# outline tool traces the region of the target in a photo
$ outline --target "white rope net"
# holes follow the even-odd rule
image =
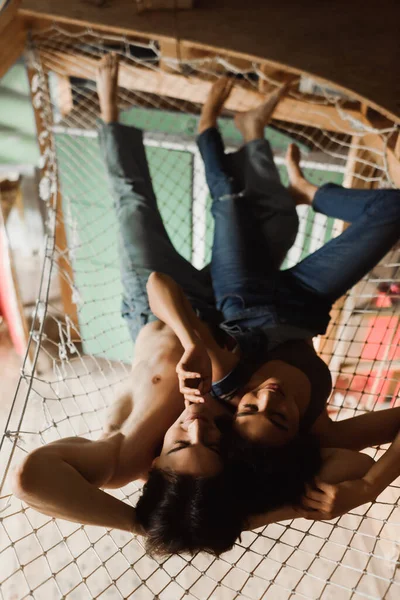
[[[346,599],[354,598],[397,600],[400,594],[399,557],[400,523],[398,482],[392,485],[374,502],[331,522],[315,522],[299,519],[244,533],[233,549],[218,559],[202,553],[157,560],[145,555],[141,539],[119,531],[78,525],[41,515],[12,496],[8,476],[26,453],[39,445],[65,436],[80,435],[96,439],[101,431],[106,409],[116,396],[116,387],[129,376],[132,345],[120,313],[121,292],[117,254],[117,226],[98,147],[95,120],[99,112],[94,80],[96,61],[111,49],[119,53],[121,62],[119,97],[122,122],[133,123],[145,129],[149,162],[162,215],[176,248],[199,268],[209,260],[212,229],[204,171],[194,142],[197,118],[211,81],[227,72],[239,77],[228,107],[240,111],[260,102],[259,89],[266,91],[280,81],[281,74],[268,71],[260,63],[207,55],[176,60],[162,57],[157,43],[102,34],[87,30],[69,32],[55,25],[31,36],[30,78],[39,134],[42,174],[40,193],[47,215],[41,282],[27,351],[11,412],[0,443],[0,594],[1,600],[110,598],[227,600]],[[327,337],[315,341],[322,356],[330,365],[335,383],[329,410],[339,419],[396,405],[400,389],[399,313],[395,284],[400,285],[399,252],[396,248],[336,306]],[[267,132],[285,183],[284,153],[290,140],[301,146],[305,173],[316,184],[332,181],[362,188],[396,187],[391,177],[393,156],[391,145],[397,127],[373,112],[374,121],[368,121],[357,102],[304,78],[285,104],[285,111]],[[340,232],[344,224],[299,206],[300,231],[284,266],[290,266]],[[219,121],[228,147],[237,148],[241,143],[228,112]],[[141,489],[134,483],[111,493],[135,506]],[[376,459],[384,449],[369,450]]]

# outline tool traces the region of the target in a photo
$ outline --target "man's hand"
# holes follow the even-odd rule
[[[298,515],[311,520],[329,520],[341,516],[356,507],[372,501],[377,497],[374,487],[362,478],[351,481],[346,481],[335,485],[324,483],[316,479],[315,484],[306,486],[306,492],[303,497],[301,507],[297,509]]]
[[[212,364],[205,346],[199,339],[199,341],[187,347],[181,359],[177,365],[176,370],[178,376],[180,392],[184,395],[186,401],[199,403],[204,401],[203,396],[209,392],[211,388],[212,378]]]

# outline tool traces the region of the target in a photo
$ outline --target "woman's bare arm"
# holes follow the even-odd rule
[[[375,500],[400,474],[400,433],[398,433],[392,444],[382,457],[368,469],[362,477],[352,481],[344,481],[335,486],[317,481],[315,489],[307,491],[307,498],[304,502],[306,507],[311,509],[315,512],[308,518],[331,519],[340,516],[359,506]]]
[[[321,469],[318,475],[318,479],[328,484],[335,484],[354,479],[358,479],[366,474],[374,463],[373,459],[367,455],[343,449],[331,449],[325,452],[325,458]],[[312,519],[312,512],[288,505],[271,511],[250,517],[247,529],[253,529],[277,522],[303,517]],[[320,520],[321,517],[315,513],[315,520]]]
[[[353,450],[361,450],[365,448],[392,442],[400,428],[400,407],[395,408],[370,412],[366,414],[338,421],[332,421],[326,411],[318,418],[312,430],[313,433],[318,436],[320,442],[323,447],[338,448],[345,448]]]
[[[30,453],[13,475],[13,491],[16,496],[38,511],[54,517],[80,523],[120,529],[132,532],[139,532],[135,524],[135,509],[98,488],[107,486],[107,482],[111,480],[115,471],[123,438],[122,434],[118,433],[106,439],[94,442],[83,438],[68,438],[49,444]]]

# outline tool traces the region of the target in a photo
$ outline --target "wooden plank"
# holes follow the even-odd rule
[[[386,0],[385,10],[365,10],[365,0],[354,0],[346,4],[346,10],[331,10],[328,17],[324,3],[314,3],[311,10],[303,2],[291,3],[289,12],[286,2],[275,3],[272,11],[270,3],[257,0],[224,0],[200,1],[198,9],[178,12],[178,20],[173,11],[155,11],[138,15],[127,0],[115,0],[105,3],[100,7],[86,0],[70,0],[64,3],[51,0],[22,0],[22,10],[24,15],[41,17],[122,33],[138,34],[153,39],[177,37],[177,26],[182,40],[201,45],[205,49],[218,49],[254,60],[266,59],[284,70],[288,65],[294,71],[332,83],[341,90],[368,104],[400,123],[400,78],[396,76],[398,72],[398,25],[400,17],[400,3],[396,0]],[[351,45],[349,45],[349,23],[351,23]]]
[[[275,83],[282,83],[287,76],[288,72],[278,68],[268,63],[262,63],[259,68],[261,75],[259,79],[259,84],[258,88],[260,93],[265,94],[269,93],[273,88]]]
[[[220,52],[216,56],[215,52],[197,46],[183,40],[171,39],[160,39],[159,43],[161,55],[160,67],[170,72],[177,72],[174,61],[179,61],[186,62],[198,60],[206,60],[206,67],[208,72],[213,73],[224,73],[229,72],[237,74],[251,72],[255,71],[254,62],[247,59]],[[164,61],[162,57],[173,59],[173,61]]]
[[[79,321],[77,307],[72,298],[73,293],[71,286],[74,281],[74,275],[69,254],[62,207],[62,198],[60,190],[58,190],[57,197],[56,222],[55,244],[59,252],[58,257],[59,278],[61,293],[65,315],[68,315],[72,322],[76,331],[78,337],[77,342],[80,338]],[[43,128],[40,112],[33,102],[33,108],[39,144],[41,148],[40,140],[41,136],[45,132]],[[30,84],[30,88],[32,91],[32,83],[35,73],[33,69],[28,68],[28,77]],[[44,173],[44,168],[41,172]]]
[[[400,161],[400,133],[398,133],[397,136],[397,138],[394,150],[394,154],[397,160]]]
[[[73,108],[73,98],[71,85],[69,76],[56,75],[56,91],[57,97],[58,107],[62,116],[66,116],[70,113]]]
[[[160,68],[167,72],[175,72],[179,71],[179,67],[178,62],[181,58],[183,60],[186,56],[182,47],[179,41],[175,39],[168,40],[160,40],[159,43],[160,55],[161,53],[160,62]]]
[[[16,17],[0,34],[0,79],[2,78],[24,52],[26,39],[26,33],[24,24],[22,19]]]
[[[360,161],[362,158],[363,152],[360,145],[362,140],[361,136],[353,136],[351,140],[351,146],[348,155],[345,170],[343,181],[343,186],[347,188],[360,187],[357,186],[358,180],[358,176],[361,171],[361,165]]]
[[[7,7],[0,12],[0,31],[2,35],[6,29],[16,17],[21,4],[21,0],[12,0]]]
[[[159,69],[143,68],[134,65],[121,62],[119,79],[121,87],[203,104],[207,97],[210,87],[210,82],[195,76],[188,78],[176,73],[168,73]],[[351,127],[348,120],[342,118],[335,107],[316,105],[292,98],[287,97],[280,102],[274,113],[274,118],[288,122],[312,126],[332,131],[351,133]],[[91,80],[95,80],[95,74],[98,62],[96,59],[79,54],[69,54],[47,49],[39,49],[45,69],[52,71],[63,76],[73,76]],[[253,108],[265,100],[265,96],[257,91],[238,84],[233,90],[226,104],[226,109],[234,112],[247,110]],[[362,114],[354,110],[346,110],[346,116],[364,123],[365,119]]]

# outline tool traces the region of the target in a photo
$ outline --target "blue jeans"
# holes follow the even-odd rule
[[[218,130],[211,128],[198,137],[198,143],[205,165],[207,180],[213,200],[212,209],[215,225],[211,271],[217,307],[223,312],[225,321],[222,327],[237,337],[253,337],[255,333],[288,324],[307,330],[311,336],[325,333],[332,304],[374,267],[400,238],[400,190],[350,190],[334,184],[323,185],[315,195],[312,208],[317,212],[350,222],[348,229],[289,270],[279,271],[280,262],[292,244],[294,230],[287,226],[291,216],[294,222],[296,210],[294,202],[280,182],[270,151],[256,152],[269,144],[264,140],[257,140],[245,146],[245,179],[240,182],[233,173]],[[270,210],[268,214],[273,226],[270,232],[254,207],[255,202],[260,202],[260,194]]]
[[[166,231],[158,208],[149,170],[143,142],[143,132],[137,128],[125,126],[118,123],[100,124],[99,133],[99,140],[115,204],[115,208],[119,225],[119,248],[121,275],[123,287],[122,316],[126,319],[132,340],[135,341],[141,328],[149,322],[156,319],[150,308],[146,288],[148,278],[152,271],[158,271],[168,274],[182,287],[193,307],[202,318],[212,325],[220,323],[220,316],[216,308],[209,274],[194,267],[176,251]]]

